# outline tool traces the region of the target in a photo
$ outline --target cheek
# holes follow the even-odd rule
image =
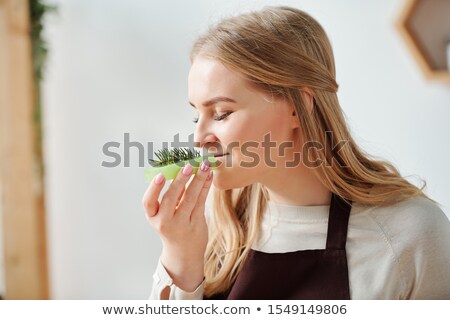
[[[227,134],[233,141],[237,141],[241,145],[246,142],[255,142],[260,145],[266,135],[270,133],[271,136],[274,136],[274,132],[277,138],[282,130],[279,125],[283,126],[284,124],[279,123],[279,119],[268,116],[260,115],[262,116],[244,116],[239,119],[239,121],[234,121],[227,130]]]
[[[230,148],[228,151],[230,152],[237,153],[242,149],[243,144],[249,141],[257,141],[259,138],[258,133],[258,129],[255,124],[249,117],[241,116],[238,118],[232,120],[223,130],[220,134],[220,138],[224,144]]]
[[[252,160],[252,154],[260,154],[259,150],[261,147],[261,143],[263,136],[263,127],[255,125],[256,121],[242,121],[239,123],[233,123],[232,127],[229,130],[229,135],[230,139],[228,142],[228,146],[232,141],[233,145],[232,150],[233,157],[232,161],[234,165],[238,166],[241,161],[247,162]]]
[[[278,148],[281,143],[290,140],[290,127],[285,118],[278,114],[268,114],[268,116],[261,118],[257,126],[254,126],[252,134],[252,139],[258,143],[258,147],[262,153],[263,147],[263,141],[267,147],[269,142],[272,151]]]
[[[229,124],[223,131],[221,135],[222,142],[231,149],[232,158],[229,163],[235,170],[239,168],[245,172],[240,172],[246,175],[251,173],[249,169],[262,168],[268,155],[262,145],[263,141],[271,142],[270,153],[270,159],[275,160],[279,155],[279,147],[281,143],[289,139],[289,125],[286,121],[286,117],[284,117],[278,113],[270,112],[266,112],[256,117],[254,115],[246,117],[242,116]],[[242,168],[241,164],[244,162],[249,165],[249,168]]]
[[[225,145],[230,147],[233,144],[231,151],[232,157],[223,167],[215,172],[214,186],[219,189],[230,189],[243,187],[257,181],[264,172],[268,170],[265,151],[262,144],[266,135],[266,141],[270,138],[269,142],[275,142],[275,147],[272,146],[270,150],[270,159],[271,163],[277,159],[279,155],[277,150],[281,142],[288,141],[292,133],[288,121],[290,118],[282,113],[271,110],[267,110],[267,112],[261,112],[257,115],[240,113],[239,118],[233,119],[229,126],[224,127],[219,137]],[[247,167],[243,167],[242,163],[246,163]]]

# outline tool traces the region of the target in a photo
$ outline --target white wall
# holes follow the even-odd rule
[[[141,199],[146,187],[135,149],[130,168],[105,168],[101,166],[102,160],[110,160],[102,154],[102,145],[109,141],[123,142],[123,132],[129,132],[133,141],[153,142],[157,148],[163,140],[170,141],[178,131],[183,139],[194,130],[193,115],[187,102],[188,51],[197,34],[220,17],[265,5],[286,4],[304,9],[320,21],[330,36],[335,52],[340,100],[356,138],[368,151],[388,159],[398,166],[403,174],[417,174],[427,180],[429,194],[444,205],[447,213],[450,205],[448,180],[450,173],[446,162],[450,155],[447,138],[450,134],[450,87],[426,81],[394,28],[394,21],[403,1],[381,0],[362,1],[354,0],[254,1],[216,1],[63,0],[51,2],[58,5],[60,13],[47,19],[46,30],[50,53],[44,86],[46,180],[51,284],[52,298],[60,299],[145,299],[150,292],[153,271],[161,249],[159,238],[147,223],[141,205]]]

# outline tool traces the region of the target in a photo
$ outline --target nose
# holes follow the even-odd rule
[[[202,148],[203,148],[205,153],[213,153],[213,154],[217,153],[220,148],[220,145],[218,137],[213,133],[200,127],[200,125],[198,125],[195,131],[194,136],[194,141],[195,147]]]
[[[217,138],[214,134],[210,133],[206,134],[200,134],[196,132],[194,135],[195,146],[201,148],[202,148],[211,144],[217,143],[218,139]]]

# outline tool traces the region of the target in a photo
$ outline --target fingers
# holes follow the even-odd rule
[[[193,166],[188,163],[179,171],[176,177],[172,182],[170,186],[164,195],[161,201],[160,208],[165,212],[174,213],[177,205],[178,199],[182,196],[185,185],[189,180],[192,174],[193,170]]]
[[[159,209],[159,204],[158,200],[160,193],[163,188],[165,184],[165,176],[161,173],[155,177],[149,185],[143,197],[142,203],[145,210],[148,218],[150,218],[156,215]]]
[[[210,174],[204,184],[197,199],[197,201],[191,215],[191,220],[194,219],[204,219],[205,203],[213,181],[213,171],[211,171]]]
[[[183,189],[179,196],[177,201],[177,205],[175,206],[178,206],[184,194],[186,189],[184,185],[183,184]]]
[[[209,162],[205,160],[201,165],[194,178],[187,189],[184,196],[177,209],[177,212],[182,213],[186,213],[190,215],[196,204],[198,197],[201,192],[209,173],[211,171]]]

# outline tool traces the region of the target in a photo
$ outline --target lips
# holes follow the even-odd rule
[[[217,157],[218,157],[226,155],[228,155],[228,153],[224,154],[218,154],[212,156]]]

